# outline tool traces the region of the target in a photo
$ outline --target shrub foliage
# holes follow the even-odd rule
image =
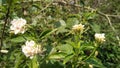
[[[0,49],[0,68],[54,68],[106,68],[119,68],[120,66],[120,42],[119,38],[120,34],[118,29],[120,29],[119,19],[120,15],[119,10],[120,12],[118,0],[113,1],[111,0],[94,0],[96,1],[90,0],[37,0],[0,0],[0,33],[1,37],[0,38],[1,42]]]

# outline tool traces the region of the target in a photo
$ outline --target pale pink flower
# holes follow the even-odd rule
[[[32,59],[34,55],[35,55],[41,52],[41,46],[36,44],[33,40],[29,41],[26,41],[25,45],[23,46],[22,47],[22,51],[25,55],[26,57],[30,57]]]
[[[10,30],[13,31],[14,34],[22,33],[22,35],[25,31],[26,20],[22,18],[17,18],[19,19],[13,19],[11,22],[12,25],[10,26]]]

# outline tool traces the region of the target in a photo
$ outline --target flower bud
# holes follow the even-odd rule
[[[84,25],[80,24],[76,25],[75,24],[72,28],[73,31],[78,32],[82,32],[84,29]]]
[[[1,53],[8,53],[8,50],[0,50]]]
[[[101,43],[105,41],[105,34],[103,33],[101,34],[97,33],[93,36],[95,36],[95,40]]]

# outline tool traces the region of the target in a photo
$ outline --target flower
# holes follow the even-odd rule
[[[93,68],[93,65],[91,64],[89,64],[89,68]]]
[[[76,25],[75,24],[72,28],[73,31],[77,32],[81,31],[80,32],[84,30],[84,25],[80,24]]]
[[[22,35],[25,31],[26,20],[22,18],[17,18],[19,19],[13,19],[11,22],[12,25],[10,26],[10,30],[13,31],[14,34],[22,33]]]
[[[98,34],[100,33],[97,33],[94,35],[96,40],[97,41],[101,43],[105,41],[105,34],[104,33]]]
[[[1,53],[8,53],[8,50],[0,50]]]
[[[41,46],[36,44],[33,40],[29,41],[26,41],[25,45],[23,46],[22,47],[22,51],[25,55],[26,57],[30,57],[32,59],[34,55],[35,55],[41,52]]]

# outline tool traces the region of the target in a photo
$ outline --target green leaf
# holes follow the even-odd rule
[[[85,42],[81,45],[80,50],[81,51],[86,51],[84,52],[88,55],[91,53],[88,53],[92,50],[94,50],[94,48],[95,48],[93,43],[91,42]]]
[[[100,60],[94,57],[92,57],[85,62],[88,62],[90,65],[91,63],[94,67],[105,68],[106,68],[101,62]]]
[[[0,0],[0,7],[2,4],[2,0]]]
[[[21,57],[21,54],[17,54],[17,57],[16,62],[14,68],[18,68],[20,66],[18,65],[22,65],[20,64],[25,60],[22,60],[24,56],[22,55]]]
[[[65,58],[66,54],[67,53],[60,52],[59,53],[55,53],[50,55],[49,58],[50,59],[61,59]]]
[[[59,27],[57,31],[56,30],[56,34],[68,32],[68,29],[65,29],[64,25],[63,27]]]
[[[59,22],[56,22],[54,25],[54,27],[58,28],[57,29],[56,34],[66,32],[69,30],[65,29],[66,28],[66,24],[64,20],[59,20]]]
[[[33,4],[32,6],[38,9],[41,9],[41,6],[37,4]]]
[[[47,30],[41,33],[40,37],[41,39],[47,37],[51,34],[55,32],[57,29],[52,29],[54,30]]]
[[[84,46],[84,45],[79,48],[82,50],[87,50],[94,49],[94,46]]]
[[[32,60],[32,68],[38,68],[39,66],[37,58],[37,56],[34,56]]]
[[[71,28],[72,26],[79,23],[79,20],[76,18],[68,18],[67,21],[67,27]]]
[[[17,36],[19,37],[13,38],[9,41],[17,43],[27,41],[21,36]]]
[[[66,25],[65,21],[63,20],[59,20],[59,21],[54,24],[54,25],[56,28],[61,27],[65,27]]]
[[[38,37],[43,37],[44,36],[52,30],[49,29],[44,31],[40,34],[40,36]]]
[[[61,26],[66,26],[66,24],[64,20],[60,20],[59,23],[60,21]]]
[[[64,60],[63,63],[64,64],[71,60],[74,56],[73,54],[69,54],[71,55],[67,55]]]
[[[94,23],[91,25],[91,26],[94,32],[95,31],[97,33],[101,32],[100,31],[100,27],[101,29],[100,25],[98,25]]]
[[[35,38],[27,35],[26,33],[24,36],[19,36],[11,39],[10,41],[16,43],[25,42],[27,40],[35,40]]]
[[[91,12],[87,12],[83,14],[84,16],[87,20],[92,19],[94,19],[96,17],[96,13],[94,12],[95,13]]]
[[[1,0],[2,4],[3,4],[7,3],[7,0]]]
[[[64,44],[64,45],[57,46],[57,49],[61,51],[62,52],[69,54],[73,53],[73,47],[68,44]]]
[[[67,40],[66,43],[67,43],[74,48],[77,48],[77,44],[75,44],[75,42],[70,41],[72,40]]]

